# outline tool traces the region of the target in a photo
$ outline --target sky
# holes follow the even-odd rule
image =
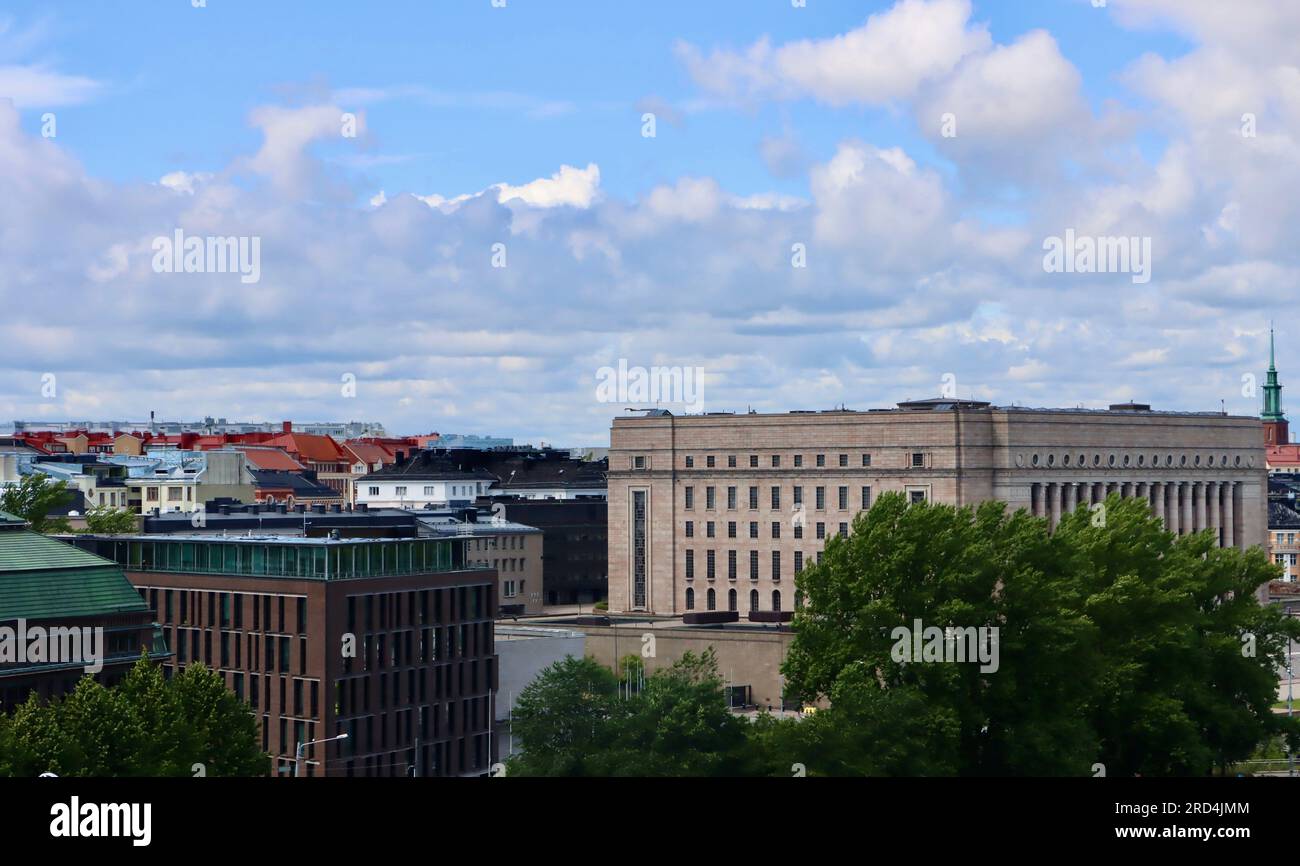
[[[1132,399],[1166,409],[1258,414],[1272,320],[1283,384],[1300,371],[1290,315],[1300,271],[1300,4],[1245,0],[999,0],[591,2],[584,0],[329,0],[144,0],[114,4],[7,1],[0,13],[0,420],[89,419],[374,420],[396,433],[460,432],[571,446],[607,444],[610,420],[641,400],[601,384],[618,367],[695,373],[696,392],[661,394],[674,412],[869,408],[948,393],[1007,405],[1099,407]],[[249,267],[233,274],[208,255],[176,273],[164,248],[184,238],[242,240]],[[1054,244],[1082,239],[1138,256],[1091,268],[1074,247],[1049,264]]]

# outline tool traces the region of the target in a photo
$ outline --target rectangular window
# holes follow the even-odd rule
[[[715,580],[715,551],[711,549],[706,551],[706,576],[708,580]]]
[[[733,550],[728,550],[728,579],[732,581],[737,580],[737,551]]]
[[[642,490],[633,492],[633,575],[634,581],[633,594],[634,607],[644,607],[646,603],[646,492]]]
[[[685,538],[694,538],[694,521],[685,521]]]
[[[750,455],[750,468],[758,468],[758,455]]]
[[[772,564],[772,580],[779,581],[781,577],[781,553],[778,549],[771,552]]]
[[[691,485],[684,488],[685,495],[684,506],[685,509],[690,510],[694,508],[694,489]]]
[[[819,486],[815,490],[815,506],[816,510],[825,510],[825,487]]]
[[[715,488],[712,486],[706,486],[706,510],[713,510],[715,507]]]
[[[715,525],[714,521],[708,521],[706,524],[706,537],[711,538],[715,537]]]
[[[757,510],[759,506],[758,503],[758,486],[751,486],[749,489],[749,508],[752,510]]]
[[[758,539],[758,521],[751,521],[749,525],[749,537],[753,539]]]
[[[772,510],[780,510],[780,486],[773,486],[771,489],[771,506]]]
[[[865,510],[870,508],[871,500],[871,486],[863,486],[861,489],[861,508]]]
[[[779,468],[781,464],[781,460],[780,455],[772,455],[771,460],[771,464],[773,468]]]
[[[871,455],[866,453],[862,454],[862,467],[871,467]]]
[[[838,460],[839,458],[839,467],[848,467],[848,454],[840,454]]]
[[[685,577],[688,579],[694,579],[694,551],[688,548],[685,552]]]
[[[734,511],[737,507],[737,489],[734,485],[727,488],[727,508]]]
[[[728,468],[736,468],[737,464],[737,459],[735,455],[728,455]]]
[[[793,459],[795,468],[800,468],[803,464],[803,455],[795,455]]]
[[[921,452],[913,452],[911,456],[911,464],[912,468],[924,468],[924,454]]]
[[[380,494],[380,488],[377,486],[368,486],[368,495],[374,497],[378,497]]]
[[[706,468],[715,468],[715,456],[706,456]]]
[[[803,551],[796,551],[794,554],[794,570],[796,574],[801,573],[803,566]]]
[[[728,537],[733,539],[737,537],[737,525],[735,521],[729,521],[728,524]]]
[[[778,540],[781,536],[781,524],[778,520],[771,523],[771,537]]]
[[[914,490],[909,492],[909,502],[913,504],[922,503],[926,502],[926,495],[924,490]]]
[[[692,456],[685,456],[685,468],[693,468],[694,464]]]
[[[816,539],[825,539],[825,524],[822,522],[818,522],[816,525]]]
[[[839,510],[847,510],[849,507],[849,488],[846,486],[840,486],[838,489],[838,504]]]
[[[803,526],[801,522],[795,524],[793,528],[793,537],[796,539],[803,539]]]
[[[820,468],[825,466],[825,454],[817,454],[816,457],[816,467]]]
[[[758,580],[759,562],[759,554],[757,550],[752,550],[750,553],[750,579],[754,581]]]

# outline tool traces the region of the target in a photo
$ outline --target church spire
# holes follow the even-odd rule
[[[1266,382],[1263,388],[1264,394],[1264,404],[1261,419],[1266,422],[1274,422],[1284,420],[1280,405],[1280,400],[1282,387],[1279,383],[1275,362],[1274,337],[1272,328],[1270,326],[1270,361],[1266,377]]]

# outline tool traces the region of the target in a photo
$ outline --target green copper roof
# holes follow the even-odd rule
[[[20,518],[4,511],[0,511],[0,527],[12,527],[25,525],[26,522]]]
[[[1273,332],[1270,327],[1270,362],[1266,377],[1266,382],[1263,387],[1264,397],[1263,411],[1260,418],[1264,421],[1281,421],[1284,417],[1280,404],[1280,399],[1282,387],[1279,383],[1277,371],[1275,365],[1274,341]]]
[[[0,576],[12,571],[96,567],[115,564],[108,560],[58,540],[30,531],[10,531],[0,533]]]
[[[72,618],[117,612],[146,610],[147,606],[125,576],[119,565],[56,540],[26,530],[0,532],[0,622],[22,618],[33,620]]]

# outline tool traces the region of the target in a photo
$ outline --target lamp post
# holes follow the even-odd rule
[[[348,734],[344,733],[333,737],[298,743],[296,748],[294,774],[295,778],[302,776],[302,770],[305,759],[305,750],[307,746],[334,741],[340,741],[348,738]]]

